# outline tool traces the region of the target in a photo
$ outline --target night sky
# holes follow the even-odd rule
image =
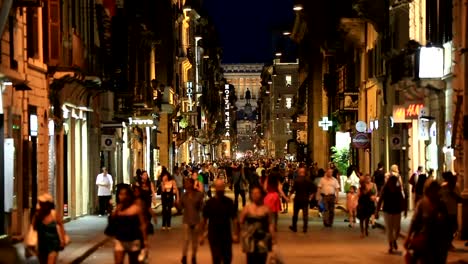
[[[223,63],[260,63],[271,62],[274,55],[274,31],[277,39],[284,29],[291,29],[294,21],[293,0],[204,0],[204,4],[205,8],[216,27],[220,38],[221,45],[223,49]]]

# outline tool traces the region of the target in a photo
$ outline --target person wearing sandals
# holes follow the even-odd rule
[[[252,202],[243,208],[240,217],[240,223],[243,227],[242,238],[242,248],[247,257],[247,264],[266,264],[267,260],[268,254],[272,250],[272,246],[275,241],[275,227],[272,214],[269,208],[263,204],[264,192],[260,186],[251,187],[250,196]]]

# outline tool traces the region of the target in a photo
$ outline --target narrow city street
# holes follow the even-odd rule
[[[392,255],[388,254],[383,229],[371,229],[369,237],[361,239],[358,227],[352,229],[343,221],[345,217],[339,216],[333,228],[323,228],[321,219],[315,216],[310,221],[311,228],[307,234],[290,232],[288,228],[290,221],[290,215],[281,215],[279,229],[279,249],[284,258],[285,263],[296,264],[323,263],[384,263],[388,264],[403,263],[402,252]],[[182,217],[175,217],[173,229],[169,231],[162,231],[158,228],[155,235],[151,238],[150,263],[180,264],[181,253],[182,231],[180,221]],[[113,262],[112,242],[108,242],[87,258],[83,263],[88,264],[104,264]],[[205,264],[211,263],[209,247],[205,244],[199,248],[198,263]],[[233,264],[245,263],[244,255],[241,250],[239,245],[235,245],[233,250],[234,254]],[[451,253],[448,263],[458,263],[462,259],[468,260],[468,256]],[[400,240],[400,249],[402,242]]]

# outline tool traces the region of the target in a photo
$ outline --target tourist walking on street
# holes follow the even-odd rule
[[[109,231],[108,235],[115,237],[114,255],[115,263],[118,264],[124,264],[125,255],[129,254],[129,264],[136,264],[140,263],[139,256],[142,249],[147,249],[148,247],[147,229],[146,224],[145,213],[141,206],[137,205],[135,202],[135,198],[130,185],[126,184],[120,186],[119,191],[117,194],[119,198],[119,203],[109,219]]]
[[[239,199],[239,195],[241,196],[242,202],[242,204],[243,208],[246,204],[246,191],[249,189],[245,187],[248,183],[243,172],[243,169],[242,164],[236,164],[233,170],[232,182],[234,190],[234,202],[237,209],[238,207]]]
[[[351,185],[349,191],[347,194],[347,206],[349,223],[349,227],[354,228],[355,226],[357,214],[358,199],[358,195],[356,186],[352,185],[352,187]]]
[[[184,239],[181,264],[187,264],[187,258],[189,245],[191,242],[192,248],[192,264],[196,264],[196,258],[198,245],[199,231],[199,225],[201,221],[201,214],[203,206],[204,196],[200,191],[194,189],[194,180],[190,178],[184,181],[185,185],[186,192],[182,195],[180,207],[183,209],[183,217]]]
[[[111,194],[113,184],[113,180],[111,175],[108,172],[106,167],[102,167],[102,173],[98,174],[96,180],[96,185],[98,186],[98,190],[99,210],[99,216],[107,215],[109,211],[110,206]]]
[[[423,196],[424,186],[426,179],[427,181],[427,176],[424,172],[423,166],[419,166],[416,172],[412,174],[412,175],[409,180],[409,183],[412,187],[411,191],[413,195],[414,201],[414,205],[415,207],[417,203]]]
[[[370,175],[366,174],[363,178],[360,183],[357,213],[357,216],[360,221],[361,238],[368,236],[368,230],[370,219],[375,212],[375,205],[377,190],[377,188],[375,184],[371,182]]]
[[[212,256],[212,264],[230,264],[232,261],[232,242],[238,242],[239,226],[237,215],[237,209],[234,204],[233,200],[225,196],[225,186],[223,181],[219,179],[215,181],[216,196],[208,200],[203,210],[203,220],[201,224],[200,234],[200,243],[203,244],[205,238],[204,233],[206,225],[208,225],[208,232],[207,234]],[[232,227],[234,227],[234,236],[232,232]]]
[[[57,263],[59,251],[63,250],[66,245],[66,235],[62,219],[62,217],[56,214],[53,197],[49,194],[43,194],[38,197],[38,209],[32,220],[32,226],[37,232],[37,245],[39,264],[53,264]]]
[[[451,250],[455,249],[452,243],[456,233],[458,229],[458,204],[462,203],[462,199],[459,188],[457,186],[457,177],[451,172],[449,171],[442,174],[444,181],[441,186],[441,198],[447,208],[451,235],[450,248]]]
[[[385,176],[384,167],[382,162],[379,162],[377,166],[377,169],[374,173],[372,179],[372,181],[376,184],[378,193],[380,193],[385,183]]]
[[[450,246],[452,233],[449,225],[447,208],[440,198],[440,186],[438,182],[432,180],[428,180],[425,185],[424,191],[424,195],[416,206],[409,229],[407,238],[404,245],[411,255],[411,259],[412,263],[435,264],[446,263],[448,252]]]
[[[162,192],[161,191],[162,213],[162,230],[171,230],[172,208],[174,205],[174,195],[176,198],[175,203],[177,204],[179,201],[179,195],[176,183],[171,177],[169,173],[161,174],[162,180],[161,184],[161,188]]]
[[[203,193],[204,190],[203,183],[199,181],[198,174],[198,172],[194,169],[192,172],[192,178],[194,181],[194,189],[202,193]]]
[[[281,210],[281,199],[290,200],[283,192],[282,185],[280,182],[281,175],[278,169],[273,169],[269,174],[265,183],[263,187],[267,194],[264,198],[264,203],[270,210],[273,216],[273,220],[276,231],[277,229],[278,219],[278,215]]]
[[[378,218],[378,215],[381,208],[384,213],[385,231],[386,231],[389,248],[388,251],[390,254],[394,252],[394,250],[398,250],[397,240],[400,234],[401,218],[401,213],[404,212],[404,217],[408,216],[407,215],[407,208],[405,199],[402,193],[402,187],[397,177],[392,175],[387,181],[381,191],[380,197],[376,209],[376,218]]]
[[[325,209],[323,216],[323,222],[325,227],[332,227],[334,219],[335,204],[338,203],[339,194],[340,186],[337,180],[333,176],[333,169],[329,168],[326,173],[324,177],[321,178],[318,188],[318,192],[324,205]]]
[[[182,173],[180,168],[177,166],[175,166],[173,172],[174,170],[174,180],[175,180],[179,195],[181,197],[184,192],[183,193],[184,181],[184,177]],[[176,210],[177,208],[177,214],[180,215],[182,214],[182,209],[180,205],[177,205]]]
[[[253,186],[250,191],[250,198],[252,202],[245,207],[243,209],[240,216],[240,223],[243,227],[242,236],[242,247],[243,251],[247,256],[247,264],[266,264],[268,254],[272,249],[273,242],[275,241],[275,229],[271,213],[268,207],[263,204],[264,192],[260,186]]]
[[[309,180],[306,176],[306,167],[300,167],[297,171],[297,177],[293,184],[289,197],[295,194],[293,206],[293,212],[292,225],[289,227],[292,232],[297,232],[297,224],[299,211],[302,210],[303,220],[303,232],[306,233],[308,229],[308,216],[310,201],[315,198],[316,188],[312,181]]]

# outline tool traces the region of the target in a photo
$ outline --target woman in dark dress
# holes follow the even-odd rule
[[[49,194],[44,194],[38,197],[39,208],[33,219],[33,227],[37,230],[38,242],[38,253],[39,263],[44,264],[52,264],[57,263],[58,256],[58,252],[62,250],[65,246],[66,242],[65,236],[66,236],[63,223],[62,218],[57,215],[55,209],[54,211],[55,206],[53,202],[53,197]]]
[[[370,179],[370,175],[366,174],[360,182],[359,194],[357,212],[357,216],[360,221],[361,238],[368,236],[368,231],[370,219],[375,213],[375,203],[377,191],[375,186]]]

